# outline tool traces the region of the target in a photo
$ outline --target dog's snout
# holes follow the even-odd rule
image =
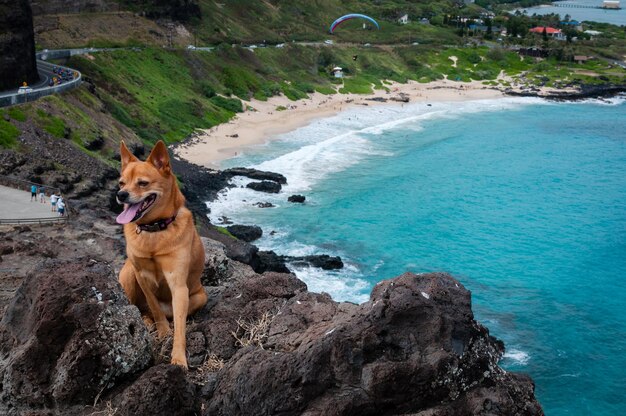
[[[125,191],[120,191],[118,192],[117,193],[117,198],[120,202],[124,202],[128,199],[129,195],[129,193]]]

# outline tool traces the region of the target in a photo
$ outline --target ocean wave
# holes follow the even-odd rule
[[[520,365],[525,365],[529,362],[530,358],[529,354],[523,351],[518,349],[512,348],[505,352],[503,356],[503,360],[510,360],[513,364]]]

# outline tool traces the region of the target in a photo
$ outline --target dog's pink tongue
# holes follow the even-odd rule
[[[141,207],[141,203],[136,203],[138,204],[129,204],[125,210],[117,216],[116,220],[118,224],[126,224],[131,222],[134,218],[137,212],[140,208]]]

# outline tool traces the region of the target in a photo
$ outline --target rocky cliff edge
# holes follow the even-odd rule
[[[144,324],[136,308],[128,304],[111,264],[85,256],[71,259],[48,258],[26,278],[5,310],[0,326],[0,413],[8,415],[374,415],[543,415],[534,395],[534,386],[530,377],[506,372],[497,365],[505,347],[473,318],[470,293],[453,277],[440,273],[415,275],[410,273],[376,284],[367,303],[358,304],[334,302],[329,295],[308,292],[305,284],[291,274],[268,272],[258,275],[249,266],[227,258],[223,244],[203,238],[207,257],[203,283],[210,299],[206,306],[188,321],[187,344],[190,371],[168,364],[171,339],[158,342]]]

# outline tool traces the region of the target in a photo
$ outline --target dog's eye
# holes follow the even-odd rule
[[[141,187],[144,187],[148,185],[150,183],[146,181],[138,181],[138,185]]]
[[[121,182],[120,180],[119,185],[120,188],[124,186],[125,184],[122,180]]]

